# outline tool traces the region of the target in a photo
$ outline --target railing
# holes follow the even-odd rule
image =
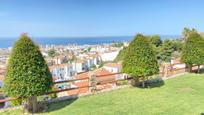
[[[43,95],[53,94],[54,92],[54,94],[67,91],[76,90],[76,89],[89,88],[93,86],[87,85],[83,86],[74,88],[69,88],[57,90],[48,92]],[[185,72],[186,70],[186,68],[180,68],[176,69],[168,69],[167,72],[167,76],[165,77],[170,77],[170,76]],[[117,83],[119,81],[129,80],[133,78],[131,77],[125,77],[124,79],[114,80],[104,80],[97,83],[97,85],[102,85],[110,83]],[[91,78],[87,77],[85,78],[81,78],[69,80],[54,82],[54,84],[67,83],[77,81],[84,80],[88,80]],[[105,77],[109,77],[113,75],[124,74],[122,73],[115,73],[111,74],[108,74],[104,75],[96,76],[96,78]],[[8,99],[4,99],[0,100],[0,103],[9,102],[7,101],[17,100],[17,98],[6,98]],[[159,73],[161,77],[163,77],[165,72],[163,71]],[[195,71],[196,69],[197,68],[194,68],[198,66],[194,65],[193,68]],[[177,64],[181,64],[183,63],[179,63]],[[161,69],[164,70],[164,68]],[[0,92],[4,92],[2,91],[0,91]],[[79,73],[78,75],[80,75]],[[89,80],[88,82],[90,82]]]
[[[58,93],[68,91],[77,89],[88,88],[93,87],[89,85],[85,85],[87,86],[83,86],[74,88],[69,88],[57,90],[48,92],[43,95],[45,95]],[[128,78],[124,79],[116,80],[109,81],[111,80],[106,80],[98,82],[97,85],[101,85],[111,83],[115,83],[119,81],[122,81],[131,79],[132,78]],[[87,78],[82,78],[69,80],[54,82],[54,84],[67,83],[76,81],[85,80],[89,80],[89,77],[85,77]],[[108,74],[104,75],[96,76],[96,78],[104,77],[108,77],[114,75],[123,74],[121,73],[115,73],[111,74]],[[17,98],[6,98],[8,99],[4,99],[0,100],[0,103],[2,103],[10,101],[17,100]],[[2,91],[0,91],[0,92],[4,92]]]
[[[166,77],[170,77],[174,75],[186,72],[187,68],[186,67],[178,68],[177,67],[176,69],[172,67],[176,65],[185,64],[183,63],[175,63],[177,64],[172,64],[166,67],[167,68],[163,67],[162,70],[162,72],[160,72],[160,75],[164,77],[165,77],[164,73],[165,75],[166,73]],[[198,65],[193,65],[192,67],[192,71],[195,72],[197,71],[198,67]],[[204,68],[203,65],[199,65],[203,67],[199,69],[201,69]]]

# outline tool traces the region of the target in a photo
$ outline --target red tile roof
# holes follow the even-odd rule
[[[103,68],[98,68],[100,69],[97,69],[91,72],[93,73],[93,74],[99,77],[103,75],[107,75],[112,74],[114,73],[112,73],[107,70]],[[86,78],[90,78],[89,77],[90,72],[83,72],[85,73],[81,73],[75,76],[76,79]],[[103,76],[105,77],[107,76]]]
[[[103,68],[100,68],[95,70],[94,69],[93,74],[97,76],[97,79],[100,83],[100,81],[115,80],[115,75],[109,75],[114,73],[112,73],[107,70]],[[87,72],[84,72],[86,73],[82,73],[75,76],[76,80],[77,79],[89,78],[89,74],[91,73]]]
[[[109,67],[114,67],[121,68],[121,64],[115,63],[107,63],[103,65]]]
[[[95,75],[97,76],[97,81],[101,83],[109,81],[111,81],[115,80],[115,75],[109,75],[114,73],[112,73],[107,70],[103,68],[100,68],[95,70],[92,73]],[[84,72],[86,73],[82,73],[75,76],[76,79],[80,79],[87,78],[87,80],[85,79],[86,80],[81,80],[79,81],[74,83],[73,85],[77,86],[78,87],[88,86],[89,85],[89,81],[88,80],[89,76],[91,73],[91,72]],[[73,95],[80,94],[88,92],[89,88],[87,87],[88,88],[83,88],[71,90],[67,92],[69,96],[70,95]],[[107,88],[113,87],[110,85],[112,84],[104,84],[106,85],[102,85],[103,86],[102,89]],[[100,86],[101,86],[101,85],[97,85]]]
[[[75,76],[76,80],[77,79],[90,78],[88,76],[88,72],[83,72],[85,73],[81,73]]]

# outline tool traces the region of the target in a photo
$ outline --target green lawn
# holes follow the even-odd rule
[[[49,108],[49,112],[44,114],[59,115],[128,115],[126,114],[135,115],[150,115],[154,114],[159,115],[168,115],[198,115],[204,112],[204,75],[186,74],[188,75],[183,75],[176,78],[169,79],[162,84],[162,83],[151,88],[146,89],[136,88],[134,87],[126,88],[105,93],[91,96],[84,97],[74,100],[70,101],[66,101],[53,104],[51,104]],[[16,111],[8,111],[2,114],[12,114],[14,115],[21,114],[21,110]]]

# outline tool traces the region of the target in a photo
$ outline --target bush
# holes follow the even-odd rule
[[[181,60],[188,65],[189,71],[190,73],[192,69],[192,66],[193,64],[200,65],[204,64],[204,39],[196,32],[190,32],[188,36],[186,41],[185,42],[184,48],[182,54]],[[199,69],[198,70],[199,72]]]
[[[144,86],[144,81],[148,79],[148,77],[158,73],[159,72],[159,68],[158,63],[156,58],[155,53],[153,50],[152,45],[150,45],[149,40],[148,38],[140,34],[138,34],[130,44],[128,48],[127,49],[124,60],[122,64],[122,70],[123,72],[128,74],[132,76],[134,79],[138,79],[143,82],[143,88]]]
[[[18,106],[23,104],[26,100],[27,99],[20,98],[16,100],[12,100],[11,103],[12,106]]]
[[[31,108],[35,105],[36,105],[37,99],[36,97],[45,93],[46,92],[50,91],[52,86],[52,77],[48,67],[40,51],[38,46],[33,43],[33,42],[27,35],[23,34],[20,38],[14,45],[9,59],[5,77],[4,87],[3,87],[6,94],[7,95],[11,97],[20,98],[26,99],[27,98],[30,105]],[[19,101],[15,102],[13,103],[18,103]],[[32,104],[34,105],[32,107],[31,104]]]

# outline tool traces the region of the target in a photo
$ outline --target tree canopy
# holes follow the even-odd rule
[[[196,64],[199,65],[204,64],[204,40],[201,36],[201,35],[196,32],[191,32],[185,42],[184,49],[183,47],[182,58],[181,56],[182,61],[188,65],[190,69],[189,72],[191,69],[192,64]]]
[[[156,46],[157,47],[161,45],[162,43],[161,37],[158,35],[152,35],[154,36],[150,36],[150,43]]]
[[[156,57],[152,47],[149,42],[148,38],[144,36],[141,34],[137,34],[133,41],[131,42],[126,51],[126,54],[123,62],[122,65],[123,72],[129,74],[135,78],[139,78],[143,79],[143,80],[149,76],[151,76],[158,73],[159,71],[159,69]]]
[[[165,62],[170,62],[172,55],[173,51],[174,53],[174,48],[173,41],[171,40],[167,40],[169,39],[165,40],[160,48],[160,51],[158,52],[161,60]]]
[[[120,47],[124,46],[123,42],[115,42],[111,45],[114,47]]]
[[[191,28],[184,27],[183,31],[182,32],[184,42],[186,39],[187,41],[187,39],[191,33],[197,33],[197,30],[195,28],[189,29]]]
[[[32,96],[36,96],[41,95],[50,90],[52,85],[52,77],[48,67],[40,51],[38,46],[36,46],[33,42],[27,35],[23,34],[24,35],[21,35],[19,40],[15,43],[12,49],[12,52],[9,59],[5,77],[4,92],[9,96],[19,98],[26,98]]]

